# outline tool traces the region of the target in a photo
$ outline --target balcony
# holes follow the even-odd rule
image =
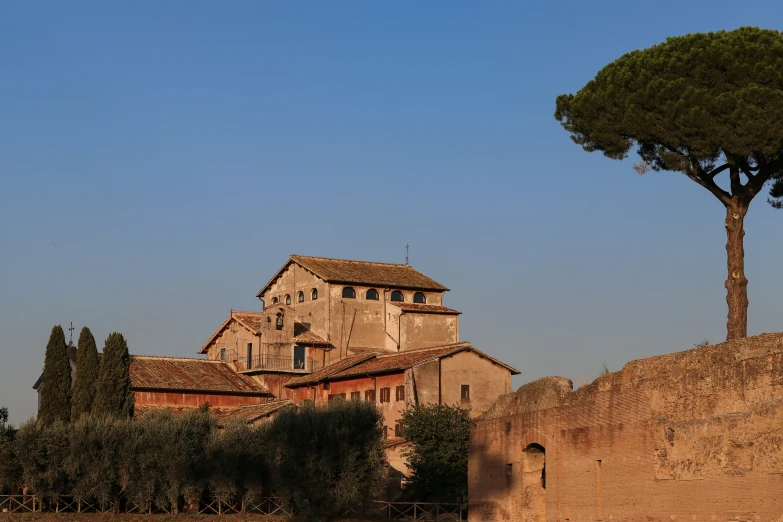
[[[251,357],[243,356],[239,356],[235,350],[222,350],[216,354],[216,359],[226,362],[231,362],[235,363],[239,372],[256,371],[263,370],[276,372],[295,373],[311,373],[321,368],[321,364],[315,359],[296,355],[292,356],[278,355],[259,355]]]

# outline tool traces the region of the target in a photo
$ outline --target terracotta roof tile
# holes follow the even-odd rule
[[[222,392],[260,396],[270,393],[264,387],[252,379],[237,373],[226,363],[201,359],[147,356],[131,356],[130,376],[133,389],[177,390],[213,392]]]
[[[408,265],[338,259],[295,255],[291,255],[288,261],[270,280],[257,295],[262,296],[274,282],[293,261],[327,282],[398,288],[441,291],[447,291],[448,288],[412,268]]]
[[[502,362],[485,354],[471,346],[470,342],[462,342],[441,346],[401,352],[389,355],[380,355],[336,373],[330,374],[329,379],[339,379],[361,375],[386,373],[405,370],[421,364],[463,351],[469,350],[507,369],[513,374],[520,374],[517,370]]]
[[[286,406],[294,403],[289,399],[284,399],[256,404],[244,405],[238,408],[232,408],[216,415],[218,426],[225,426],[233,422],[244,422],[251,423],[264,417],[268,416]]]
[[[404,311],[408,312],[431,313],[457,315],[462,313],[461,312],[443,306],[419,303],[390,302],[389,304],[397,307]]]
[[[296,387],[310,384],[314,384],[336,373],[367,360],[375,357],[376,353],[366,353],[348,357],[326,366],[315,372],[291,379],[286,384],[287,387]]]
[[[305,325],[303,323],[295,322],[294,325],[294,330],[295,342],[299,344],[310,345],[319,345],[330,346],[331,344],[326,341],[321,337],[313,332]]]
[[[134,418],[139,418],[147,414],[159,414],[165,412],[170,412],[176,415],[178,415],[188,411],[194,411],[200,408],[197,407],[189,406],[172,406],[150,405],[143,404],[134,406]],[[219,416],[223,415],[233,410],[233,408],[220,408],[210,407],[209,412],[214,415]]]
[[[198,352],[201,354],[207,353],[209,347],[229,324],[234,319],[252,333],[260,332],[262,320],[262,314],[259,312],[235,311],[232,310],[230,315],[209,338]]]

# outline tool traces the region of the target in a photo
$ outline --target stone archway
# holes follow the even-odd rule
[[[523,497],[522,501],[526,512],[525,520],[538,521],[546,521],[546,455],[545,448],[539,444],[533,443],[525,447],[523,454]]]

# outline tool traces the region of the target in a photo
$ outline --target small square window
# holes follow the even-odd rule
[[[366,390],[365,393],[365,401],[371,402],[375,402],[376,398],[375,390]]]
[[[323,389],[326,391],[330,390],[330,383],[327,381],[326,380],[323,384]]]
[[[470,400],[470,386],[468,385],[462,385],[461,388],[461,399],[464,400]]]
[[[358,391],[354,391],[356,392],[351,392],[351,400],[360,400],[360,392]]]

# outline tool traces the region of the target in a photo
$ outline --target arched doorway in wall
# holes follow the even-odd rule
[[[545,448],[539,444],[533,443],[525,447],[523,454],[523,496],[522,503],[526,508],[528,520],[541,521],[546,521],[546,455]]]

